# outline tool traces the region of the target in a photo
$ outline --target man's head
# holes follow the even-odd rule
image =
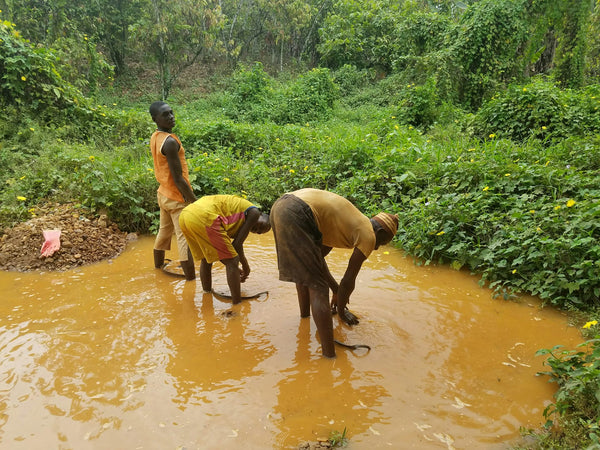
[[[371,222],[376,236],[376,249],[380,246],[389,243],[393,239],[397,232],[398,228],[399,220],[397,215],[381,212],[371,218]]]
[[[270,222],[269,215],[265,213],[261,213],[257,221],[251,229],[251,232],[258,234],[263,234],[269,231],[270,231],[271,227]]]
[[[156,101],[151,104],[149,110],[151,116],[154,122],[156,123],[159,130],[165,131],[169,131],[173,128],[175,124],[175,120],[173,111],[170,106],[166,103],[161,101]]]

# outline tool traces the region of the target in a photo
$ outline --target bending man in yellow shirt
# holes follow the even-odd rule
[[[336,194],[321,190],[306,188],[282,195],[272,206],[270,219],[275,239],[280,280],[296,282],[301,317],[309,317],[311,310],[320,337],[323,355],[327,357],[335,357],[332,317],[331,313],[337,311],[342,320],[351,325],[359,323],[357,317],[346,308],[355,286],[356,278],[363,263],[374,249],[391,241],[397,232],[398,224],[398,216],[386,213],[380,213],[370,219],[364,215],[348,200]],[[345,272],[339,285],[329,271],[325,258],[332,248],[354,248]],[[328,298],[329,288],[333,293],[330,310]]]
[[[194,259],[200,261],[200,278],[204,290],[210,292],[212,288],[212,264],[216,261],[220,261],[226,266],[226,276],[233,303],[237,305],[241,300],[241,290],[240,283],[246,280],[250,272],[250,267],[244,253],[243,244],[250,232],[261,234],[270,231],[269,216],[261,211],[248,200],[232,195],[213,195],[203,197],[184,208],[179,217],[179,224],[185,236]]]

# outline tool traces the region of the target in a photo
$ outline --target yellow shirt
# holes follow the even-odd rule
[[[159,184],[158,192],[170,199],[184,203],[184,199],[181,193],[175,184],[171,174],[168,162],[166,157],[162,152],[162,148],[167,137],[171,137],[177,141],[179,145],[179,150],[178,154],[182,170],[182,176],[189,185],[189,175],[187,162],[185,158],[185,152],[180,140],[176,135],[163,131],[155,131],[151,137],[150,143],[150,147],[154,163],[154,170],[155,176]]]
[[[358,248],[364,256],[368,257],[375,247],[376,242],[375,235],[370,219],[363,214],[349,201],[343,197],[331,192],[309,188],[305,188],[290,193],[308,204],[314,215],[319,229],[323,236],[323,245],[334,248]]]

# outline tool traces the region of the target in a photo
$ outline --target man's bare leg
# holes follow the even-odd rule
[[[200,266],[200,277],[203,289],[206,292],[210,292],[212,289],[212,264],[207,263],[206,259],[202,259]]]
[[[154,262],[155,268],[159,268],[159,269],[163,267],[165,259],[165,251],[163,250],[159,250],[155,249],[153,250]]]
[[[333,335],[333,324],[331,312],[329,305],[328,292],[329,292],[327,288],[321,289],[315,289],[309,288],[310,296],[310,303],[314,322],[316,324],[321,343],[323,356],[330,358],[336,357]]]
[[[188,248],[188,257],[187,261],[180,261],[180,264],[183,270],[185,277],[187,281],[194,280],[196,276],[195,275],[195,271],[194,260],[192,256],[191,252]]]
[[[300,314],[302,318],[310,317],[310,299],[309,290],[307,286],[296,283],[296,287],[298,298],[300,310]]]

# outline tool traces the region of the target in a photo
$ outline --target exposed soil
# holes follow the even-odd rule
[[[32,218],[11,228],[3,229],[0,235],[0,270],[25,272],[37,270],[44,271],[61,271],[115,257],[123,251],[128,240],[137,238],[136,234],[128,234],[119,230],[117,226],[109,222],[106,215],[94,216],[73,204],[57,204],[53,203],[33,209]],[[41,257],[41,249],[44,242],[43,230],[61,230],[60,249],[51,256]]]

